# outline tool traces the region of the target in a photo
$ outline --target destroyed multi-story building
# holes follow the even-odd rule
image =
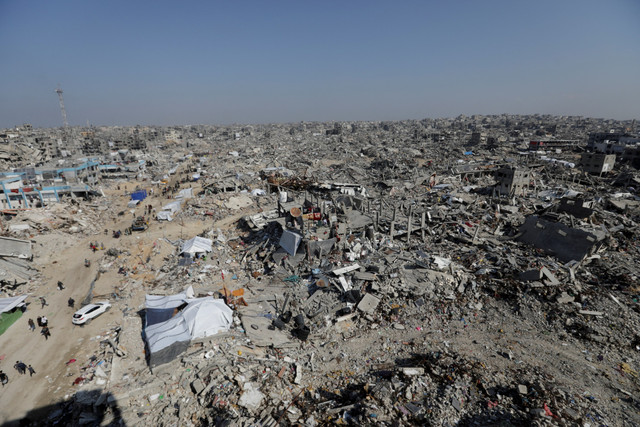
[[[596,153],[586,152],[581,155],[580,162],[580,166],[586,173],[597,174],[613,171],[616,159],[616,155],[612,154]]]
[[[500,195],[506,195],[510,196],[514,195],[521,194],[524,189],[529,187],[531,178],[529,169],[511,166],[509,167],[503,167],[496,172],[496,179],[498,182],[497,190]]]

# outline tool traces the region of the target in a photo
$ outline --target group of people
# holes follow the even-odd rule
[[[90,248],[94,253],[98,250],[104,250],[105,248],[103,243],[94,242],[90,242],[89,244]]]
[[[38,326],[42,328],[40,333],[45,337],[46,341],[51,335],[48,324],[48,320],[46,316],[38,316],[37,319]],[[29,318],[28,323],[29,327],[32,332],[35,331],[36,327],[35,323],[34,323],[33,319]]]
[[[37,372],[35,370],[30,364],[28,365],[21,361],[16,361],[14,367],[20,375],[25,375],[28,370],[30,377]],[[0,382],[3,387],[10,381],[7,374],[0,369]]]
[[[31,377],[32,375],[36,373],[34,369],[29,363],[28,367],[24,362],[20,361],[16,361],[16,363],[14,367],[18,372],[18,373],[22,375],[26,374],[27,370],[29,371]]]

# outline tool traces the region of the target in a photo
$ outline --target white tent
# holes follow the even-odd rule
[[[173,218],[173,214],[181,209],[181,201],[174,201],[169,203],[162,207],[162,210],[157,213],[156,218],[159,220],[166,220],[171,221]]]
[[[232,323],[232,311],[222,300],[211,297],[197,298],[186,298],[193,295],[192,287],[183,293],[167,296],[146,295],[146,325],[144,330],[145,338],[149,351],[149,364],[153,367],[172,361],[187,349],[191,340],[210,336],[229,329]]]
[[[154,365],[168,362],[187,348],[191,338],[190,333],[184,318],[181,316],[175,316],[165,321],[149,326],[145,328],[145,333],[148,349],[152,356],[155,356],[157,361],[166,361],[159,363],[151,363]],[[169,353],[169,357],[157,357],[162,350]],[[174,350],[168,350],[169,347],[174,347]]]
[[[197,236],[193,238],[186,241],[182,244],[181,253],[187,253],[191,254],[202,253],[207,253],[212,251],[212,240]]]
[[[190,333],[191,339],[202,338],[213,335],[228,330],[232,322],[232,310],[220,299],[214,299],[211,297],[205,297],[192,300],[190,300],[187,306],[180,314],[184,318]]]
[[[21,296],[5,298],[0,298],[0,313],[7,312],[11,311],[14,308],[20,305],[27,297],[27,295],[23,295]]]

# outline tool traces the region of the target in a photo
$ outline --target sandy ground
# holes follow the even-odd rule
[[[133,216],[126,207],[127,197],[112,193],[107,195],[117,206],[116,211],[125,210],[127,214],[113,218],[103,218],[104,224],[99,226],[109,230],[109,235],[71,235],[60,233],[33,236],[34,261],[42,275],[37,294],[30,295],[27,312],[0,337],[0,367],[9,377],[9,383],[1,389],[0,424],[21,419],[32,409],[43,407],[62,400],[76,377],[80,374],[80,364],[85,362],[97,345],[94,341],[116,326],[122,324],[121,302],[114,302],[111,310],[84,326],[73,325],[71,321],[72,315],[81,305],[81,301],[86,297],[91,282],[97,275],[100,262],[104,255],[103,251],[92,252],[89,248],[90,241],[100,241],[106,248],[115,247],[131,251],[130,265],[149,256],[154,242],[163,237],[173,240],[182,237],[189,238],[212,226],[211,222],[196,221],[151,222],[147,231],[115,239],[111,235],[111,230],[123,230],[130,225]],[[112,293],[123,277],[111,270],[101,275],[95,285],[93,296],[107,295]],[[28,319],[45,315],[49,320],[51,337],[46,341],[39,328],[34,333],[28,329]],[[19,374],[13,367],[17,359],[32,365],[36,372],[33,376]],[[167,251],[172,251],[173,247],[166,242],[150,262],[159,268]],[[144,202],[159,207],[168,200],[154,196]],[[68,307],[67,302],[70,296],[76,301],[75,308]],[[49,305],[42,307],[38,299],[43,295]],[[57,290],[57,280],[64,282],[65,290]],[[91,261],[91,266],[87,268],[84,264],[85,257]],[[136,214],[142,214],[142,207],[137,207]],[[72,358],[78,361],[67,364]]]

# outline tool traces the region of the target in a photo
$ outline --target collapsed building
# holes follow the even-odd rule
[[[139,234],[106,240],[109,250],[98,256],[101,271],[120,275],[107,298],[123,313],[118,325],[104,333],[112,342],[90,342],[102,364],[87,363],[78,383],[64,390],[71,397],[58,402],[46,422],[89,422],[101,415],[104,422],[194,425],[494,425],[551,425],[637,423],[634,395],[638,391],[636,355],[640,348],[637,276],[639,204],[636,173],[613,163],[613,174],[586,174],[577,167],[585,145],[557,146],[543,154],[529,148],[534,137],[555,130],[560,141],[576,141],[577,134],[597,123],[584,118],[514,117],[499,116],[398,122],[326,123],[165,130],[171,149],[159,151],[131,176],[100,181],[128,204],[143,187],[147,196],[130,210],[152,203],[158,210],[148,228]],[[486,119],[493,135],[506,141],[489,146],[480,138],[471,152],[465,146],[473,124],[479,129]],[[106,202],[80,201],[84,215],[100,214],[102,219],[117,217],[121,208]],[[212,325],[213,304],[222,310],[220,326],[197,334],[201,325]],[[75,222],[89,236],[102,234],[102,228]],[[29,211],[19,211],[15,219],[36,227]],[[97,399],[83,398],[81,391],[98,389]],[[43,206],[41,215],[67,215]],[[197,230],[196,235],[182,233],[183,224]],[[210,308],[196,307],[202,297]]]

